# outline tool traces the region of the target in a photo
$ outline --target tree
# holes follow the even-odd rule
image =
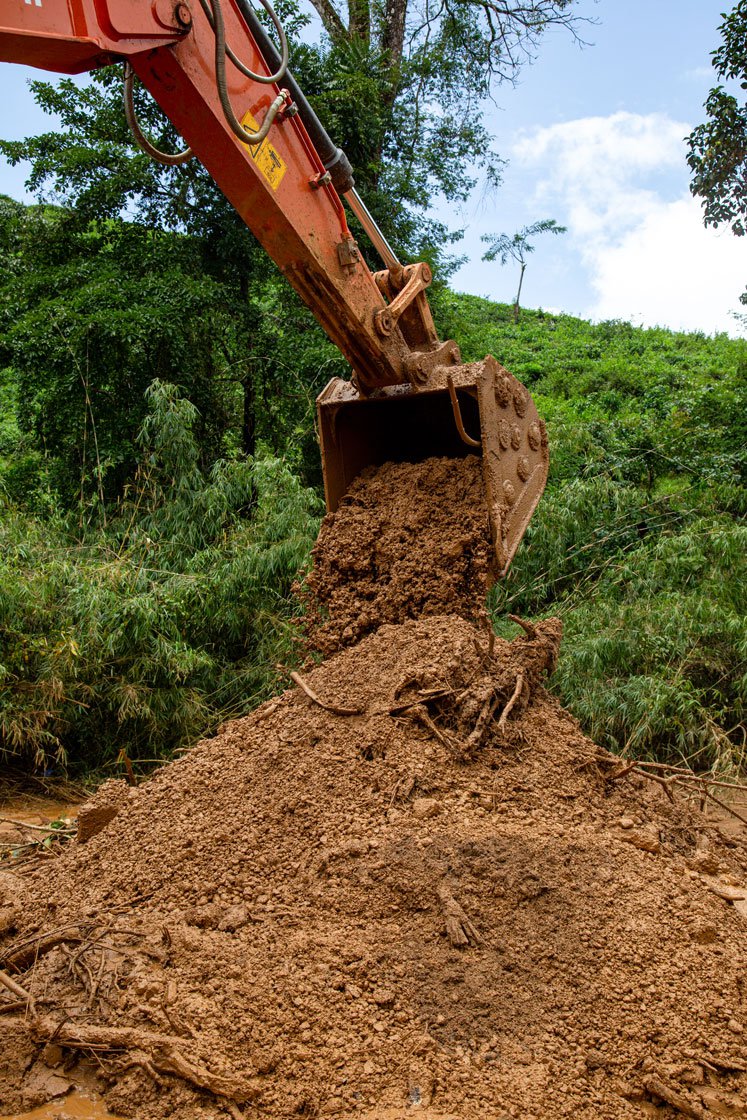
[[[482,106],[501,83],[515,81],[523,65],[534,59],[545,30],[561,26],[576,34],[575,0],[442,0],[436,3],[403,0],[347,0],[345,15],[338,0],[312,0],[329,39],[313,51],[319,71],[311,80],[312,94],[319,97],[321,114],[348,153],[375,212],[393,234],[408,235],[402,221],[415,212],[422,214],[436,191],[451,200],[465,198],[474,183],[477,168],[484,167],[493,183],[499,182],[502,163],[491,150],[490,138],[482,124]],[[402,214],[403,201],[410,210]]]
[[[747,231],[747,100],[741,101],[719,84],[711,90],[705,103],[708,120],[694,129],[687,139],[689,148],[687,160],[692,173],[690,192],[703,200],[704,223],[713,227],[727,222],[736,236],[743,236]],[[722,38],[721,46],[712,54],[713,65],[719,79],[737,81],[742,90],[747,90],[747,0],[739,0],[719,28]],[[741,300],[747,303],[747,291]]]
[[[334,0],[312,0],[324,24],[324,39],[316,45],[299,42],[298,33],[305,23],[293,0],[283,0],[278,9],[288,29],[293,71],[336,142],[346,150],[369,205],[387,231],[407,253],[420,253],[423,244],[442,245],[448,231],[430,225],[423,217],[434,192],[453,200],[466,197],[481,165],[497,182],[501,163],[490,150],[490,139],[482,124],[482,107],[498,83],[515,80],[523,64],[534,58],[545,30],[561,25],[576,34],[575,0],[446,0],[422,5],[415,0],[349,0],[345,16]],[[119,71],[110,67],[93,75],[91,84],[82,89],[66,78],[56,86],[38,80],[31,84],[39,105],[60,117],[62,126],[41,136],[13,142],[0,141],[0,152],[13,163],[28,159],[33,165],[28,186],[54,201],[73,205],[91,218],[120,213],[123,207],[147,222],[200,233],[236,250],[236,219],[195,160],[178,169],[155,167],[133,146],[121,113]],[[142,121],[160,143],[179,142],[153,106],[141,99],[136,107]]]
[[[144,392],[154,379],[169,374],[181,385],[200,415],[196,424],[204,466],[233,448],[237,438],[226,434],[237,428],[240,385],[250,353],[244,306],[237,293],[204,271],[195,240],[112,219],[82,227],[67,211],[50,207],[29,208],[0,197],[0,363],[14,387],[14,413],[25,444],[44,457],[45,474],[67,502],[96,496],[104,502],[116,496],[134,471],[134,439],[145,411]],[[30,464],[10,456],[4,480],[20,498],[27,499],[25,474]]]
[[[499,257],[501,265],[505,265],[511,259],[520,265],[519,282],[513,306],[514,323],[519,321],[520,299],[524,275],[527,265],[527,255],[534,251],[534,245],[530,243],[529,238],[544,233],[562,234],[567,232],[567,228],[558,224],[554,219],[544,219],[524,227],[512,236],[507,234],[495,235],[483,235],[481,240],[489,244],[489,249],[481,258],[486,261],[493,261]]]
[[[532,58],[546,29],[555,25],[575,29],[575,0],[444,0],[421,7],[418,0],[350,0],[344,17],[335,0],[318,0],[325,36],[316,46],[300,42],[298,31],[305,25],[294,0],[279,0],[278,9],[290,36],[293,72],[337,143],[348,152],[364,197],[385,231],[404,257],[425,258],[445,276],[444,253],[454,236],[443,225],[427,219],[427,206],[437,192],[453,200],[466,196],[481,164],[497,179],[501,162],[493,158],[482,122],[482,106],[497,82],[514,80],[522,64]],[[286,428],[296,431],[301,414],[305,419],[304,439],[310,445],[310,402],[325,378],[346,368],[204,169],[194,160],[177,169],[153,163],[133,142],[122,113],[120,68],[111,66],[96,72],[83,88],[71,80],[31,82],[38,104],[60,119],[52,131],[19,141],[0,141],[0,153],[12,163],[30,161],[29,187],[42,200],[67,208],[66,230],[82,238],[125,215],[145,228],[189,236],[202,273],[224,289],[217,305],[230,309],[234,332],[251,344],[238,378],[243,388],[243,444],[249,451],[269,409],[276,418],[278,389],[286,400],[290,372],[298,405]],[[145,130],[161,149],[175,150],[181,142],[152,101],[137,89],[136,108]],[[98,382],[108,386],[110,371],[92,359],[100,352],[86,348],[84,361],[93,409],[87,421],[100,429]],[[111,409],[121,408],[121,423],[111,414],[111,432],[132,433],[128,395],[110,394]],[[178,382],[190,400],[203,411],[181,369],[160,365],[156,375]],[[52,400],[52,382],[61,377],[58,397],[65,397],[63,362],[56,361],[43,367]],[[25,361],[20,333],[13,364]],[[140,264],[133,258],[131,272],[135,281]],[[67,317],[83,304],[72,300]],[[37,431],[49,427],[40,413]],[[205,286],[205,315],[211,313]]]

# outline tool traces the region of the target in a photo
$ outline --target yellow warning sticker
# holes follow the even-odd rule
[[[273,190],[277,189],[287,170],[287,166],[267,138],[259,144],[255,145],[245,144],[243,145],[258,168]],[[259,131],[260,124],[248,110],[241,119],[241,125],[253,131]]]

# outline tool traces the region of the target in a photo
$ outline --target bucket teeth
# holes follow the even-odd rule
[[[366,468],[389,461],[416,462],[432,457],[460,457],[472,453],[481,454],[495,559],[494,578],[504,577],[545,487],[549,460],[545,427],[526,388],[491,356],[482,362],[436,368],[425,387],[386,386],[363,398],[350,383],[334,378],[318,397],[317,405],[327,508],[333,513],[352,480]]]

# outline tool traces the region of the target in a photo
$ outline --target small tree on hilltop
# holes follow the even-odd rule
[[[502,266],[510,260],[516,261],[520,267],[519,282],[513,308],[513,322],[518,322],[520,310],[520,298],[528,254],[534,251],[534,245],[528,240],[542,233],[561,234],[567,232],[567,228],[558,224],[554,219],[545,219],[525,227],[511,236],[507,234],[495,235],[483,235],[481,240],[489,244],[489,249],[481,258],[486,261],[493,261],[498,257]]]

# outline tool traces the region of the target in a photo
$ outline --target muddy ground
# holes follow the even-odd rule
[[[743,839],[594,745],[542,685],[556,658],[561,629],[555,619],[528,626],[510,643],[489,636],[479,605],[462,612],[461,589],[472,585],[474,567],[456,565],[456,612],[409,593],[414,561],[442,589],[455,560],[435,533],[431,553],[412,557],[413,536],[402,535],[407,564],[394,547],[386,578],[401,601],[401,618],[366,626],[359,641],[343,632],[378,593],[365,564],[357,591],[346,596],[314,590],[321,605],[313,625],[341,647],[246,719],[233,722],[133,791],[120,782],[103,788],[83,815],[85,839],[21,876],[0,870],[0,968],[25,993],[0,992],[0,1098],[7,1110],[33,1107],[83,1074],[116,1114],[143,1120],[331,1116],[372,1120],[578,1117],[587,1120],[747,1116],[747,855]],[[487,527],[472,507],[460,527],[464,556],[484,557]],[[347,539],[363,539],[365,499],[340,508],[337,533],[347,534],[346,508],[358,527]],[[474,462],[432,469],[464,473],[449,485],[473,487]],[[333,533],[316,550],[319,572],[332,570]],[[420,509],[429,499],[421,465],[410,499]]]

